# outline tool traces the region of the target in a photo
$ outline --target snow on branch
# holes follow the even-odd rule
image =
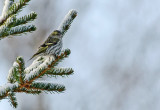
[[[39,94],[42,92],[62,92],[65,90],[65,86],[57,84],[45,82],[38,81],[40,82],[35,81],[39,78],[42,78],[42,76],[47,75],[57,75],[62,76],[69,75],[73,74],[74,71],[70,68],[62,69],[55,68],[56,65],[63,60],[63,59],[68,57],[70,53],[70,51],[69,49],[65,49],[58,58],[54,59],[54,57],[52,56],[41,56],[36,59],[29,67],[25,68],[25,66],[24,61],[22,57],[17,57],[16,61],[13,63],[13,67],[9,70],[8,81],[8,83],[2,87],[0,87],[0,100],[1,100],[7,97],[10,99],[10,104],[11,102],[12,106],[16,108],[17,107],[17,103],[15,95],[16,92],[24,92],[30,94]]]
[[[64,91],[65,91],[65,86],[58,84],[47,82],[37,81],[37,79],[41,78],[44,76],[51,76],[55,77],[60,76],[62,77],[72,75],[74,71],[73,70],[72,68],[58,68],[57,66],[61,61],[69,56],[71,52],[69,49],[64,49],[66,50],[62,51],[60,55],[55,58],[56,57],[50,56],[40,56],[36,59],[33,62],[29,67],[25,68],[25,62],[23,58],[21,57],[17,57],[16,61],[14,62],[12,67],[10,68],[9,73],[7,78],[8,82],[4,86],[0,86],[0,100],[7,98],[9,99],[9,101],[14,108],[16,108],[18,103],[15,94],[23,92],[29,94],[37,95],[43,92],[51,92],[49,93],[56,92],[60,93]],[[31,13],[20,18],[16,18],[17,13],[31,0],[19,0],[19,2],[15,3],[11,3],[11,1],[14,2],[14,0],[6,0],[5,3],[4,11],[1,17],[4,18],[0,20],[0,39],[7,37],[5,36],[14,35],[18,35],[23,33],[30,32],[36,30],[36,27],[33,25],[27,25],[25,24],[36,19],[37,15],[35,12],[31,12]],[[77,11],[75,10],[71,10],[66,16],[64,20],[59,27],[59,29],[63,34],[64,35],[66,33],[75,17],[77,16]]]
[[[14,0],[5,0],[4,7],[3,8],[2,15],[0,17],[0,23],[4,20],[7,13],[10,7],[14,2]]]
[[[7,95],[8,97],[8,92],[10,91],[14,91],[19,87],[18,84],[19,83],[12,83],[14,84],[8,83],[4,84],[6,85],[0,87],[0,100],[4,99]]]
[[[67,15],[66,15],[64,19],[60,25],[58,29],[59,30],[63,33],[61,34],[64,35],[70,27],[71,24],[77,15],[77,11],[73,9],[69,11]]]
[[[70,50],[69,49],[65,49],[57,59],[53,59],[55,58],[52,56],[45,56],[42,58],[43,57],[38,57],[29,67],[25,69],[26,77],[25,75],[25,80],[30,83],[34,81],[35,79],[39,78],[39,77],[44,75],[48,73],[46,72],[49,71],[53,69],[56,65],[65,58],[69,56],[70,52]],[[69,71],[65,72],[67,73],[63,73],[66,74],[71,72]],[[38,63],[38,67],[37,65]],[[73,74],[73,71],[72,72]]]
[[[18,18],[16,17],[19,12],[23,10],[21,9],[24,8],[30,0],[19,0],[18,2],[14,2],[14,0],[5,0],[5,3],[2,14],[0,17],[0,41],[3,37],[4,38],[11,35],[21,35],[22,33],[31,32],[36,30],[36,27],[34,25],[30,25],[26,26],[28,25],[22,26],[25,24],[29,22],[30,21],[34,21],[32,20],[36,19],[37,14],[34,12],[32,12],[28,15],[22,16],[24,17]]]
[[[44,91],[49,92],[47,91],[52,92],[63,92],[65,90],[65,86],[58,84],[47,82],[41,82],[43,81],[40,82],[36,81],[35,83],[34,81],[30,87],[31,89],[35,89]]]
[[[5,5],[3,10],[4,10],[1,17],[0,21],[0,25],[2,25],[8,18],[14,14],[18,14],[18,12],[20,12],[23,7],[27,5],[27,3],[31,0],[19,0],[19,2],[15,3],[13,3],[13,0],[6,0],[5,4],[7,5]]]
[[[53,68],[45,72],[45,75],[50,76],[56,77],[59,76],[63,76],[61,77],[67,76],[73,74],[73,69],[71,68]]]
[[[18,104],[17,101],[16,97],[14,92],[8,92],[9,101],[14,108],[16,108]]]

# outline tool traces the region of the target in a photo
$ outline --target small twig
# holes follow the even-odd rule
[[[73,9],[71,10],[70,10],[63,20],[58,29],[58,31],[59,29],[64,37],[65,32],[66,33],[70,26],[73,21],[77,15],[77,11]]]

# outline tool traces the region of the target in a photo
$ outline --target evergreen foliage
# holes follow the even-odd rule
[[[22,33],[31,32],[36,30],[36,27],[33,25],[23,25],[25,24],[29,22],[30,21],[34,21],[32,20],[36,19],[37,15],[35,12],[32,12],[28,15],[22,16],[24,17],[17,18],[17,14],[25,7],[30,0],[19,0],[18,2],[14,2],[14,0],[6,0],[4,7],[3,12],[0,18],[0,41],[3,37],[4,38],[10,35],[21,35]]]
[[[58,29],[59,30],[63,33],[61,34],[64,35],[70,27],[71,25],[71,24],[77,15],[77,11],[73,9],[72,10],[71,9],[67,15],[66,15],[64,19],[60,25]]]
[[[7,78],[8,82],[4,85],[0,87],[0,100],[7,98],[9,99],[9,101],[14,108],[16,108],[18,104],[17,101],[16,97],[16,93],[20,93],[23,92],[27,94],[30,94],[37,95],[43,92],[47,92],[52,93],[56,92],[60,93],[66,90],[64,85],[62,85],[49,82],[38,81],[36,80],[43,77],[41,76],[48,76],[55,77],[60,76],[62,77],[71,75],[74,72],[72,68],[58,68],[57,66],[61,61],[69,56],[71,52],[69,49],[65,49],[56,59],[52,56],[40,56],[36,59],[33,62],[29,67],[25,67],[25,62],[23,58],[19,56],[13,64],[14,65],[10,68],[9,73]],[[0,39],[5,38],[8,36],[12,35],[19,35],[23,34],[27,32],[31,32],[36,30],[36,27],[33,25],[25,25],[28,23],[36,19],[37,15],[34,11],[29,14],[19,18],[16,17],[19,12],[25,7],[30,0],[19,0],[18,2],[14,2],[14,0],[6,0],[5,3],[3,10],[2,15],[0,18]],[[64,20],[62,22],[58,29],[63,33],[63,35],[66,33],[75,17],[77,16],[77,14],[76,10],[71,10],[66,16]]]

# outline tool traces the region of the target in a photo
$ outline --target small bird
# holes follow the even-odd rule
[[[38,48],[38,51],[28,60],[30,60],[35,57],[38,56],[53,55],[55,58],[55,60],[60,53],[62,48],[62,35],[61,31],[57,30],[54,30],[49,36],[43,44],[39,46],[41,47]]]

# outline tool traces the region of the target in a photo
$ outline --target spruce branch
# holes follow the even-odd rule
[[[26,74],[25,80],[29,83],[31,83],[35,80],[41,77],[42,76],[54,67],[65,58],[69,56],[70,52],[70,51],[69,49],[65,49],[57,59],[53,59],[55,58],[51,56],[45,58],[47,59],[36,68],[34,69],[29,69],[33,67],[30,67],[25,70],[26,73],[29,72],[29,74]],[[33,66],[34,64],[36,62],[33,62]],[[39,59],[35,61],[37,61],[40,59],[38,58]]]
[[[57,65],[63,60],[69,56],[71,52],[70,49],[64,49],[58,57],[55,57],[51,55],[45,56],[40,56],[36,59],[33,62],[29,67],[25,68],[25,62],[23,58],[21,57],[17,57],[15,63],[14,61],[13,65],[9,71],[8,78],[7,77],[8,83],[3,86],[0,87],[0,100],[7,98],[9,98],[9,100],[14,108],[18,107],[17,106],[17,101],[15,95],[15,93],[21,93],[23,92],[29,94],[37,95],[43,92],[47,92],[53,93],[55,92],[60,93],[64,91],[65,91],[65,86],[58,84],[47,82],[37,81],[37,79],[41,78],[46,75],[49,76],[54,76],[52,77],[60,76],[62,77],[71,75],[74,72],[72,68],[58,68]],[[7,16],[9,17],[5,19],[0,27],[0,39],[10,35],[15,35],[33,31],[37,28],[33,25],[29,25],[27,26],[23,24],[25,24],[35,19],[36,19],[37,14],[33,12],[28,15],[26,15],[23,17],[17,19],[15,14],[11,14]],[[75,10],[71,10],[67,16],[62,23],[59,29],[64,34],[69,28],[74,18],[76,17],[77,13]],[[16,7],[14,2],[10,7],[7,12],[12,11],[10,10],[11,8],[13,12],[16,10],[20,11],[21,8],[26,5],[26,3],[31,0],[20,0],[17,4],[18,7]],[[17,13],[17,12],[18,11],[14,12]]]
[[[67,58],[71,52],[70,51],[69,49],[64,49],[66,50],[62,51],[61,55],[56,58],[56,59],[52,56],[48,56],[38,57],[29,67],[25,69],[24,61],[22,57],[17,57],[16,61],[13,63],[13,67],[10,69],[8,77],[8,82],[4,87],[0,87],[0,100],[5,99],[3,98],[9,97],[10,101],[13,106],[14,107],[18,106],[17,105],[15,96],[11,94],[19,93],[23,92],[29,94],[39,94],[42,92],[48,92],[52,93],[57,92],[61,92],[65,91],[65,86],[58,84],[51,83],[45,82],[38,82],[36,81],[37,79],[42,77],[42,76],[50,74],[51,75],[55,75],[65,76],[69,75],[73,73],[73,70],[70,68],[62,68],[58,69],[57,67],[55,68],[56,65],[65,58]],[[32,67],[33,65],[33,69]]]
[[[19,75],[19,80],[20,84],[23,84],[24,82],[25,73],[24,75],[25,64],[24,61],[22,57],[17,57],[16,63],[17,61],[18,65],[18,69]]]
[[[13,92],[8,92],[9,102],[10,100],[11,105],[15,108],[16,108],[18,104],[17,101],[16,96],[15,98],[15,93]]]
[[[17,67],[14,67],[14,64],[12,68],[11,66],[11,70],[10,68],[8,76],[7,78],[8,82],[13,84],[14,83],[18,80],[18,71]]]
[[[23,33],[35,31],[36,29],[37,28],[33,25],[29,25],[27,26],[23,26],[19,27],[11,28],[10,32],[9,30],[7,37],[9,35],[19,35]]]
[[[74,71],[73,70],[72,68],[52,68],[44,73],[46,74],[44,75],[56,77],[59,76],[64,77],[65,76],[72,75]]]
[[[14,2],[14,0],[5,0],[4,6],[3,9],[2,14],[0,18],[0,24],[3,20],[5,15],[9,9],[10,7]]]
[[[0,87],[0,100],[1,100],[8,96],[8,92],[13,91],[14,91],[19,87],[18,83],[10,84],[12,83],[9,83],[5,84],[5,85]]]
[[[8,81],[9,83],[13,83],[18,82],[19,84],[23,84],[25,75],[24,72],[25,66],[24,61],[22,57],[17,57],[16,61],[13,63],[13,67],[10,69],[8,77]]]
[[[64,36],[64,35],[70,27],[71,24],[77,15],[77,11],[73,9],[69,11],[67,15],[66,15],[64,19],[60,25],[58,29],[59,30],[61,31],[63,36]]]
[[[29,90],[25,88],[23,88],[18,92],[23,92],[29,94],[36,95],[38,95],[43,92],[39,90]]]
[[[31,22],[29,21],[34,21],[32,20],[36,19],[37,15],[35,12],[31,12],[31,13],[22,17],[18,18],[17,19],[15,15],[12,19],[14,20],[10,21],[11,22],[7,24],[9,24],[8,27],[11,27],[9,28],[14,27],[20,25],[21,25]]]
[[[12,5],[6,10],[8,11],[4,11],[1,17],[0,21],[0,25],[1,25],[11,16],[15,14],[19,14],[17,13],[20,12],[23,7],[27,5],[27,3],[31,0],[18,0],[20,1],[16,3],[12,3]],[[6,4],[4,8],[6,8],[8,4]]]
[[[17,14],[21,11],[23,7],[25,7],[30,0],[19,0],[19,1],[15,3],[14,0],[6,0],[5,2],[5,6],[4,6],[2,14],[0,18],[0,41],[3,37],[4,38],[11,35],[21,35],[22,33],[31,32],[36,30],[36,27],[33,25],[23,25],[25,24],[36,19],[37,15],[35,12],[32,12],[29,14],[19,18],[17,18]]]
[[[65,90],[65,86],[57,84],[45,82],[33,82],[30,86],[31,89],[36,90],[40,90],[46,92],[63,92]]]

